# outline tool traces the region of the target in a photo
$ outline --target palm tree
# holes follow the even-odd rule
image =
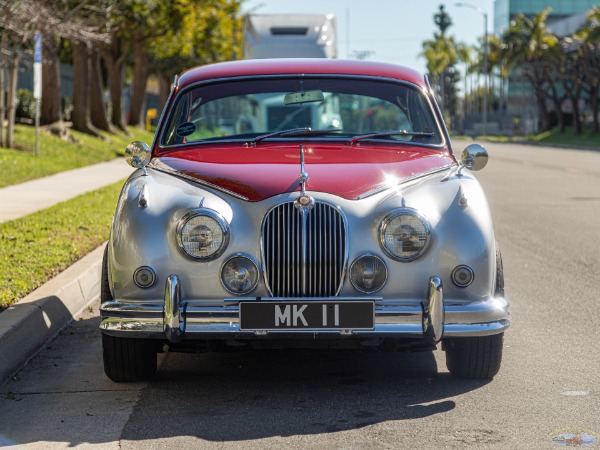
[[[455,86],[457,79],[455,71],[455,66],[459,60],[458,56],[457,47],[453,37],[448,37],[436,34],[432,40],[427,40],[423,42],[423,52],[419,55],[426,59],[426,65],[429,75],[435,84],[439,85],[442,109],[453,117],[456,111],[456,88]]]
[[[491,85],[492,101],[494,98],[494,94],[495,90],[494,83],[495,78],[493,74],[501,73],[504,61],[503,62],[502,44],[499,38],[495,35],[490,35],[488,38],[488,75],[492,81]],[[505,104],[505,91],[504,87],[505,77],[501,76],[500,79],[500,83],[498,99],[498,104],[501,105]]]
[[[504,66],[502,72],[505,75],[517,68],[521,73],[532,85],[535,95],[540,118],[540,128],[545,131],[550,128],[550,119],[546,106],[548,96],[543,84],[548,84],[550,91],[556,92],[553,78],[549,75],[553,65],[562,58],[562,53],[558,39],[550,30],[546,22],[551,9],[547,8],[531,18],[519,13],[502,37]],[[557,109],[557,114],[562,121],[560,103],[557,96],[550,95]]]

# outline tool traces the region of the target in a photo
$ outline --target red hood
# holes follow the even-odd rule
[[[310,175],[305,190],[330,193],[348,199],[355,199],[368,192],[388,185],[392,186],[404,179],[450,165],[456,162],[447,149],[440,150],[397,144],[386,146],[361,143],[360,147],[335,144],[304,144],[305,158],[305,171]],[[174,151],[155,159],[156,167],[176,171],[235,193],[254,201],[260,201],[278,194],[299,191],[300,159],[299,145],[259,143],[257,147],[245,147],[225,145]]]

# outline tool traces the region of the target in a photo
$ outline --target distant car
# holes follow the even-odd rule
[[[469,170],[479,170],[487,163],[487,151],[477,144],[469,145],[457,159],[427,78],[410,69],[374,62],[307,59],[228,62],[194,68],[176,78],[151,147],[137,141],[127,146],[128,162],[137,169],[125,183],[117,207],[103,263],[101,287],[101,326],[105,373],[115,382],[151,379],[157,368],[157,354],[167,346],[170,351],[283,348],[430,351],[440,342],[451,374],[463,378],[491,378],[500,370],[504,332],[509,326],[501,258],[484,192]],[[231,124],[231,134],[223,135],[223,123]]]

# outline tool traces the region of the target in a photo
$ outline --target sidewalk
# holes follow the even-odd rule
[[[101,263],[104,244],[41,287],[0,314],[0,386],[23,366],[51,339],[88,305],[99,296]],[[127,165],[123,157],[111,161],[64,172],[47,177],[0,189],[0,223],[18,218],[126,178],[134,169]]]
[[[47,177],[34,180],[0,189],[0,223],[18,218],[49,207],[82,194],[92,191],[126,178],[134,169],[125,162],[124,158],[118,158],[110,161],[63,172]]]

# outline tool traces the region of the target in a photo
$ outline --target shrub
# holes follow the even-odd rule
[[[19,89],[17,92],[17,100],[16,117],[22,119],[35,119],[35,114],[36,102],[32,92],[26,89]]]

